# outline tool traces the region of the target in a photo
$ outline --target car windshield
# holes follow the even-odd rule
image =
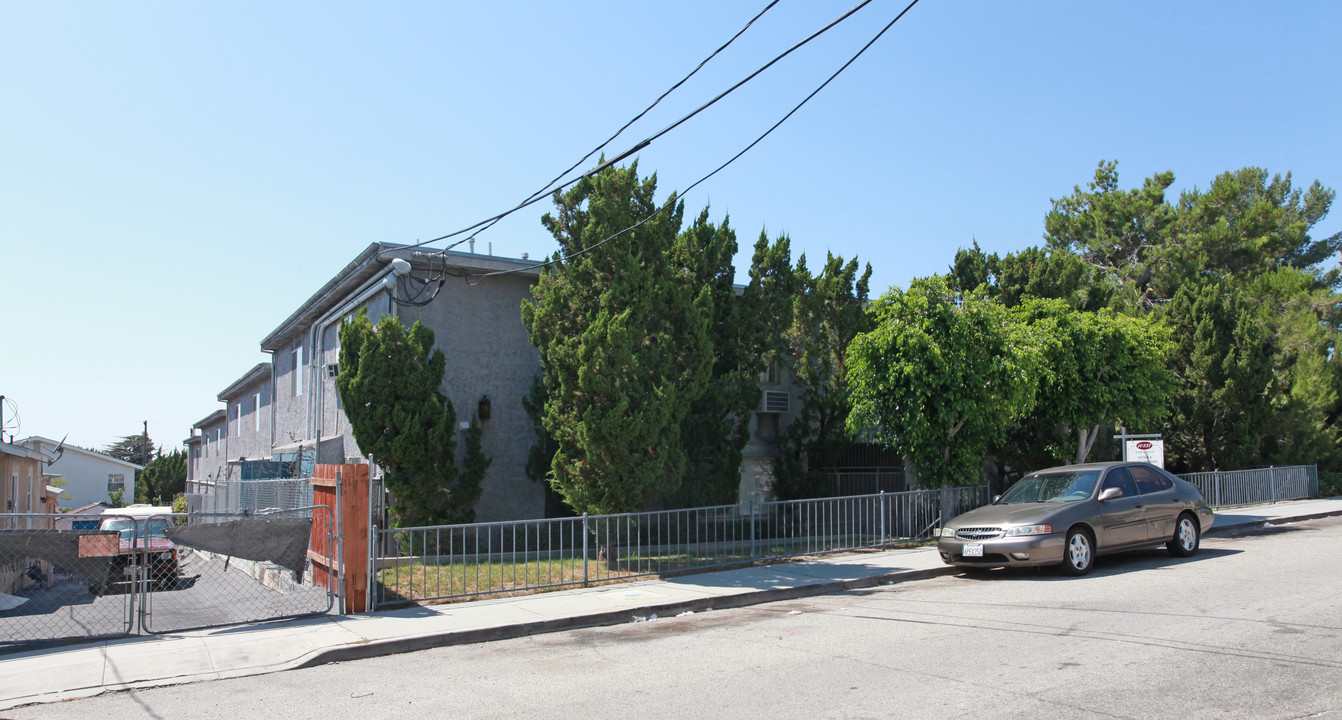
[[[1020,480],[999,499],[1000,504],[1019,503],[1059,503],[1072,502],[1089,498],[1094,489],[1099,477],[1099,470],[1086,470],[1031,474]]]
[[[129,517],[117,517],[103,520],[101,527],[102,530],[118,532],[121,540],[132,540],[138,522],[141,534],[147,531],[147,537],[165,537],[165,530],[168,526],[168,521],[164,518],[143,519],[139,520]]]

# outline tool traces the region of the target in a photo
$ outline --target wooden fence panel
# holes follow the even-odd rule
[[[337,548],[327,543],[327,538],[333,535],[325,520],[320,521],[314,518],[310,555],[313,562],[314,583],[320,584],[329,582],[334,574],[343,589],[347,612],[365,612],[367,604],[369,465],[339,465],[317,464],[312,479],[314,504],[330,506],[334,515],[336,507],[336,490],[337,472],[340,479],[340,520],[337,529],[343,536],[342,553],[336,553]]]

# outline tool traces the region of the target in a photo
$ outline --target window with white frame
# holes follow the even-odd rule
[[[302,352],[301,346],[293,351],[293,372],[291,378],[291,386],[292,396],[297,397],[302,396],[302,377],[303,373]]]
[[[107,489],[109,493],[112,492],[125,489],[125,478],[124,474],[109,474],[108,477]]]
[[[260,432],[261,402],[261,395],[259,392],[254,395],[254,432]]]
[[[235,407],[235,436],[240,438],[242,425],[242,405],[240,401]]]

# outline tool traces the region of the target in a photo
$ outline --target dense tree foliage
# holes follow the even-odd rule
[[[683,217],[683,206],[672,193],[662,208],[655,200],[656,177],[640,180],[635,166],[609,169],[581,180],[569,191],[555,194],[555,212],[542,218],[561,249],[533,288],[533,298],[523,303],[522,314],[533,344],[538,348],[545,391],[542,424],[557,446],[551,462],[549,482],[569,506],[581,512],[605,513],[643,510],[655,497],[664,497],[678,490],[688,464],[681,433],[692,404],[704,393],[712,373],[713,287],[690,284],[672,259]],[[603,242],[598,252],[586,250]]]
[[[141,473],[136,485],[136,501],[145,503],[163,505],[171,503],[176,496],[184,492],[187,472],[187,460],[185,452],[179,449],[163,454],[160,450],[156,456],[150,460]]]
[[[735,270],[732,260],[737,250],[735,235],[725,220],[719,227],[709,222],[707,209],[675,240],[671,260],[689,286],[710,290],[708,332],[713,364],[703,393],[693,400],[682,430],[682,445],[688,461],[685,480],[671,498],[672,504],[682,506],[716,505],[737,502],[743,450],[750,438],[750,419],[761,398],[760,376],[774,358],[778,338],[790,324],[794,286],[789,239],[783,236],[771,243],[763,232],[754,246],[748,284],[738,292],[734,286]]]
[[[1043,367],[1034,405],[1021,423],[1034,426],[1036,434],[1047,443],[1053,460],[1062,463],[1085,463],[1102,432],[1116,426],[1151,427],[1165,415],[1167,399],[1173,389],[1167,367],[1171,346],[1165,326],[1105,309],[1095,313],[1074,311],[1062,300],[1031,299],[1016,309],[1015,317],[1030,326],[1043,354]]]
[[[146,432],[132,435],[123,436],[115,442],[103,448],[100,452],[123,461],[142,466],[146,466],[155,455],[155,444]]]
[[[1180,387],[1174,401],[1167,453],[1171,464],[1184,468],[1211,469],[1239,469],[1260,463],[1264,433],[1272,414],[1269,391],[1272,382],[1276,342],[1260,322],[1257,304],[1232,282],[1220,281],[1181,289],[1168,309],[1167,319],[1176,337],[1175,366],[1179,371]]]
[[[853,339],[871,328],[872,322],[865,309],[868,299],[871,268],[868,263],[859,275],[859,262],[828,254],[824,265],[816,275],[809,270],[804,255],[797,262],[790,326],[784,335],[781,356],[792,384],[799,392],[800,406],[793,420],[777,433],[776,493],[786,499],[817,497],[830,492],[822,474],[835,465],[855,441],[847,423],[851,408],[848,352]]]
[[[341,324],[338,388],[350,425],[361,452],[373,456],[384,472],[386,486],[393,498],[391,509],[397,527],[472,522],[487,461],[468,452],[468,472],[459,474],[456,465],[456,412],[440,389],[445,371],[445,356],[434,345],[434,333],[416,320],[408,333],[397,317],[387,315],[375,327],[362,309],[354,318]]]
[[[1165,201],[1165,192],[1175,179],[1172,172],[1164,172],[1147,179],[1141,188],[1124,191],[1118,188],[1117,162],[1101,162],[1086,190],[1076,187],[1072,195],[1053,201],[1053,207],[1045,219],[1045,237],[1050,249],[1073,255],[1100,273],[1129,304],[1149,307],[1158,293],[1152,287],[1162,263],[1167,262],[1161,255],[1176,221],[1176,211]]]
[[[916,464],[921,481],[930,487],[979,483],[989,446],[1000,439],[1009,425],[1031,409],[1043,367],[1043,357],[1032,326],[1012,321],[1006,308],[980,291],[957,296],[941,277],[914,280],[907,292],[893,287],[870,308],[876,327],[854,339],[849,351],[853,412],[848,421],[850,431],[866,431]]]

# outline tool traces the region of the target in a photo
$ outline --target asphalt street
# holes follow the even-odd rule
[[[1163,718],[1342,718],[1342,548],[1342,519],[1331,518],[1277,527],[1249,535],[1207,538],[1198,557],[1179,561],[1160,549],[1104,558],[1090,576],[1073,579],[1048,571],[1006,571],[954,576],[832,595],[482,644],[451,647],[254,677],[134,691],[9,711],[12,718],[171,717],[234,718],[264,714],[288,718],[348,716],[527,718],[542,716],[599,718],[711,716],[789,718],[846,717]]]

